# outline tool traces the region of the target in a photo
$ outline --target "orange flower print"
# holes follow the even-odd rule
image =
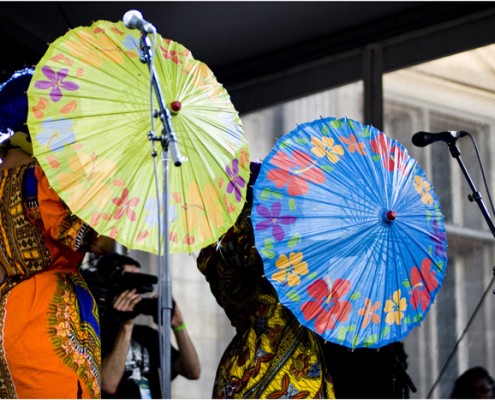
[[[85,149],[78,148],[76,154],[68,158],[70,168],[61,172],[57,178],[58,185],[61,190],[65,189],[70,182],[72,193],[94,193],[96,189],[99,196],[89,196],[96,209],[99,210],[106,208],[107,199],[113,196],[111,187],[108,184],[96,182],[105,182],[115,173],[116,165],[112,161],[98,157],[93,153],[87,153],[83,151]],[[72,209],[79,210],[87,207],[88,199],[84,196],[78,196],[74,195],[71,199],[72,205]],[[105,220],[109,220],[111,216],[101,213],[95,213],[91,218],[92,222],[97,222],[101,219]]]
[[[105,34],[104,30],[97,30],[93,32],[83,30],[76,33],[74,38],[65,42],[64,45],[72,57],[84,64],[95,67],[101,67],[106,60],[116,64],[122,64],[124,61],[124,53],[118,45],[112,41],[110,37]]]
[[[378,301],[373,304],[369,298],[365,298],[365,307],[361,309],[358,310],[358,314],[362,316],[364,316],[362,324],[362,328],[366,328],[369,324],[371,322],[376,323],[380,322],[380,317],[376,312],[379,308],[381,303]]]
[[[41,98],[36,105],[32,106],[31,109],[35,118],[39,119],[43,118],[44,114],[44,109],[45,111],[49,103],[48,102],[45,98]]]
[[[344,143],[348,145],[348,151],[351,153],[357,152],[363,155],[365,155],[365,150],[364,152],[365,144],[357,141],[355,136],[356,135],[352,134],[348,138],[342,137],[340,138]]]

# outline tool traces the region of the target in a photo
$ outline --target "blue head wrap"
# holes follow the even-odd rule
[[[4,157],[9,149],[13,147],[19,147],[29,154],[32,154],[32,149],[31,140],[26,122],[28,114],[28,102],[27,91],[35,69],[29,68],[25,68],[15,72],[7,81],[0,86],[0,158]]]
[[[8,139],[14,133],[18,131],[23,131],[28,133],[28,129],[26,124],[28,112],[28,106],[27,91],[34,71],[31,67],[16,71],[5,83],[0,86],[0,143]]]

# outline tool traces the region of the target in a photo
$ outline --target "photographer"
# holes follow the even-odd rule
[[[87,271],[84,275],[96,299],[100,314],[102,349],[102,398],[161,398],[159,375],[160,360],[159,347],[159,332],[150,326],[137,324],[136,317],[140,314],[153,316],[156,323],[158,312],[158,298],[143,298],[143,294],[152,291],[157,280],[156,276],[140,273],[140,264],[132,258],[118,254],[112,254],[99,259],[95,269]],[[188,379],[198,379],[200,374],[200,364],[196,351],[188,333],[180,310],[174,301],[171,321],[171,325],[179,349],[172,347],[171,368],[172,380],[179,374]]]

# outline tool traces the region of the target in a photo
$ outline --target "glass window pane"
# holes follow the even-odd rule
[[[433,132],[460,131],[469,132],[477,145],[489,188],[493,180],[490,154],[495,151],[495,45],[491,45],[384,75],[384,131],[402,142],[429,177],[439,198],[447,226],[449,260],[443,285],[431,310],[421,327],[412,331],[405,341],[409,356],[409,373],[419,390],[413,398],[448,398],[456,377],[470,367],[480,365],[493,372],[495,367],[493,342],[495,327],[493,321],[494,301],[493,294],[483,298],[483,293],[492,286],[494,255],[493,237],[477,203],[467,199],[473,192],[457,161],[452,155],[449,146],[440,140],[425,147],[414,147],[411,142],[412,135],[419,131]],[[461,152],[461,158],[476,188],[480,193],[485,205],[492,215],[490,200],[484,184],[482,172],[471,137],[461,137],[454,146]],[[457,341],[462,335],[464,339],[456,346]]]
[[[269,152],[278,138],[294,129],[296,125],[312,121],[321,117],[334,117],[338,118],[345,117],[361,121],[363,114],[363,82],[359,81],[351,84],[329,90],[250,113],[241,115],[245,135],[248,141],[252,160],[259,160],[264,158]]]

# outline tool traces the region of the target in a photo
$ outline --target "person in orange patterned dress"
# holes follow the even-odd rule
[[[326,399],[335,397],[332,380],[327,368],[319,339],[316,334],[300,324],[289,310],[281,304],[273,287],[264,276],[262,260],[254,245],[254,237],[250,216],[252,204],[252,187],[259,171],[260,163],[251,163],[251,174],[246,203],[234,226],[215,244],[202,249],[197,260],[198,269],[204,274],[213,294],[236,330],[236,334],[226,349],[219,363],[213,389],[213,398],[271,398]]]
[[[30,139],[26,124],[28,108],[27,91],[33,72],[32,68],[15,72],[0,88],[0,228],[0,398],[99,398],[101,381],[100,371],[101,355],[97,307],[78,269],[87,251],[104,254],[113,250],[114,242],[109,238],[97,235],[94,230],[72,213],[50,186],[45,174],[31,154]]]

